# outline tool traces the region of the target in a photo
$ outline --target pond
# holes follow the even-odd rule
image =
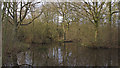
[[[40,66],[118,66],[118,49],[114,48],[108,49],[96,49],[81,47],[79,44],[75,43],[53,43],[51,44],[31,44],[29,48],[25,50],[18,53],[14,54],[15,55],[11,57],[9,56],[3,56],[4,67],[5,66],[14,66],[15,63],[19,65],[23,65]],[[12,59],[14,58],[15,60]]]

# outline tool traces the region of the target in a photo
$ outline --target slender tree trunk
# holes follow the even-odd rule
[[[118,46],[120,46],[120,13],[119,11],[118,23]],[[120,0],[118,3],[118,8],[120,12]]]
[[[63,12],[63,28],[64,34],[63,39],[66,40],[66,35],[65,24],[65,14]]]
[[[98,27],[96,27],[95,30],[95,43],[97,41],[98,33]]]
[[[112,45],[112,15],[110,14],[112,14],[111,10],[112,12],[111,3],[110,1],[109,3],[109,45]],[[111,66],[111,57],[110,53],[112,52],[108,52],[110,56],[108,56],[108,66]]]
[[[93,3],[95,7],[94,9],[95,17],[94,21],[95,23],[95,42],[98,43],[98,25],[99,21],[98,16],[99,18],[98,13],[98,2],[95,2]]]
[[[99,41],[98,40],[98,22],[96,22],[95,31],[95,42]]]
[[[0,68],[2,65],[2,24],[1,15],[2,13],[1,8],[2,2],[0,2]]]
[[[109,2],[109,44],[112,45],[112,28],[111,23],[112,25],[111,16],[111,2]]]
[[[13,9],[14,7],[14,12],[13,13],[14,17],[13,21],[14,21],[13,34],[14,38],[12,39],[15,41],[19,40],[17,38],[17,33],[18,29],[17,31],[18,26],[17,19],[17,2],[14,2]]]

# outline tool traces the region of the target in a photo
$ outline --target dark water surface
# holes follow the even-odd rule
[[[118,66],[118,49],[96,49],[80,47],[80,45],[73,43],[63,43],[59,44],[53,43],[55,44],[47,44],[43,45],[39,44],[34,44],[30,45],[30,48],[26,50],[20,52],[11,57],[9,56],[5,56],[3,57],[3,61],[5,66],[11,66],[15,64],[16,62],[18,65],[29,64],[27,65],[38,66]],[[14,57],[14,61],[13,59]]]

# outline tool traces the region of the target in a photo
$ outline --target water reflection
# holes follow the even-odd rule
[[[17,55],[17,61],[18,65],[27,64],[32,65],[33,61],[32,63],[32,56],[33,58],[31,51],[26,51],[28,52],[22,52]]]
[[[68,43],[66,44],[57,44],[41,45],[31,45],[30,49],[26,51],[18,53],[17,56],[17,61],[18,65],[29,64],[27,65],[38,66],[118,66],[118,53],[117,49],[94,49],[79,47],[81,46],[74,43]],[[4,63],[8,65],[9,65],[9,62]]]

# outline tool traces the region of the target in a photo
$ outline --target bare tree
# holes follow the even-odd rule
[[[17,32],[19,27],[22,26],[29,25],[30,24],[36,19],[40,16],[41,16],[41,15],[43,11],[41,10],[38,15],[34,17],[31,21],[27,23],[23,23],[24,19],[30,14],[28,13],[32,13],[36,11],[31,11],[31,8],[37,4],[42,3],[40,2],[3,2],[3,8],[2,21],[4,21],[6,17],[8,18],[8,22],[14,26],[13,31],[14,36],[17,37]]]
[[[69,2],[63,2],[65,3],[59,2],[56,3],[52,3],[53,6],[55,7],[57,12],[58,12],[58,15],[62,17],[62,23],[61,23],[64,33],[63,39],[66,40],[67,31],[69,30],[70,19],[69,21],[70,17],[71,13],[70,15],[71,9],[70,10],[71,7]],[[74,14],[73,13],[73,15],[74,15]]]
[[[72,4],[78,8],[78,9],[75,11],[79,13],[79,15],[86,17],[95,27],[95,41],[97,41],[98,35],[98,29],[100,21],[101,18],[102,20],[104,11],[103,10],[107,9],[102,7],[105,6],[105,2],[97,3],[99,2],[85,2],[82,4],[78,3]],[[80,11],[81,8],[82,11]]]

